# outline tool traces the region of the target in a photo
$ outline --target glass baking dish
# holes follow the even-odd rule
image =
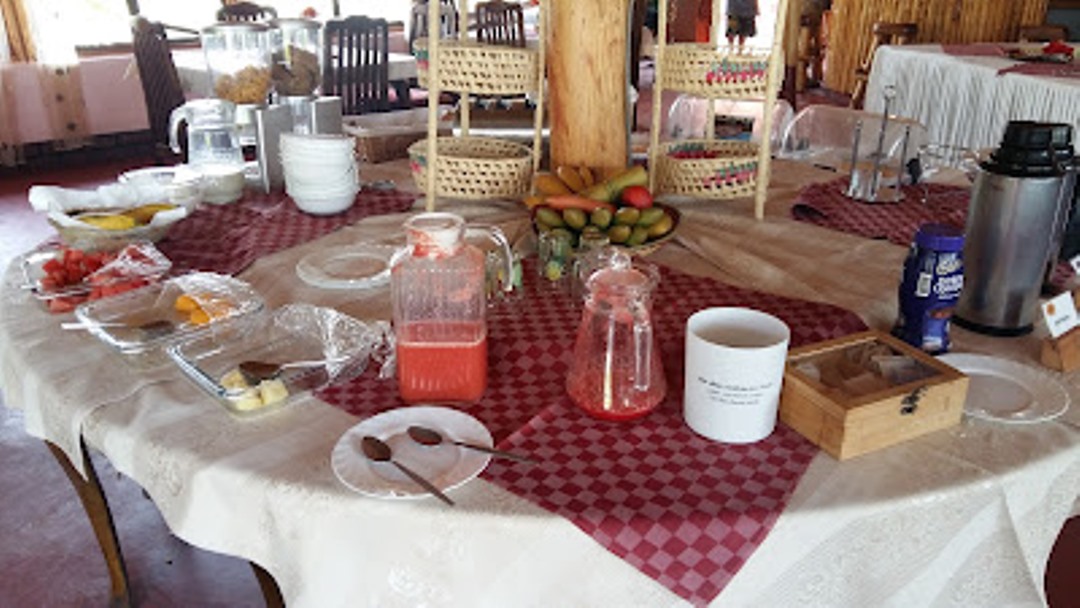
[[[263,298],[246,283],[231,277],[213,273],[197,272],[181,276],[109,298],[87,302],[75,308],[75,316],[82,327],[122,354],[137,355],[162,351],[166,346],[208,335],[231,336],[240,333],[261,314],[265,306]]]
[[[249,327],[243,334],[229,336],[208,334],[193,340],[174,344],[167,349],[168,356],[198,385],[217,400],[230,412],[240,417],[249,417],[277,410],[298,400],[301,396],[337,381],[353,377],[364,370],[370,357],[384,341],[389,329],[379,324],[371,326],[331,309],[304,304],[294,304],[282,308]],[[324,361],[325,363],[282,369],[275,377],[267,379],[247,378],[240,371],[240,362],[255,361],[274,364]]]

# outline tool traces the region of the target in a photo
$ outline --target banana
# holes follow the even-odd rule
[[[532,209],[544,203],[547,198],[543,195],[531,195],[524,198],[523,201],[528,209]]]
[[[534,175],[534,186],[537,191],[544,195],[572,194],[570,188],[560,178],[553,174],[545,172],[541,172]]]
[[[584,188],[589,188],[596,184],[596,180],[595,175],[589,167],[583,165],[578,168],[578,171],[584,184]]]
[[[561,165],[556,168],[556,176],[568,186],[572,192],[576,193],[582,191],[586,187],[582,178],[578,171],[575,167],[567,165]]]

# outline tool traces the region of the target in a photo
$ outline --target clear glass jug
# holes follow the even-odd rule
[[[574,348],[570,371],[567,380],[567,389],[572,400],[591,416],[611,420],[627,420],[645,415],[659,405],[666,393],[666,382],[658,349],[655,345],[651,321],[651,294],[660,279],[655,267],[641,262],[635,264],[629,255],[621,251],[613,251],[606,259],[606,265],[595,271],[586,282],[587,294]]]
[[[242,194],[244,183],[244,161],[236,119],[236,105],[230,102],[217,99],[201,99],[191,101],[173,110],[170,119],[170,146],[174,152],[181,153],[180,138],[180,126],[182,122],[187,122],[188,164],[206,178],[204,182],[204,200],[211,203],[222,203],[234,201]]]
[[[407,402],[474,402],[482,396],[487,386],[486,268],[484,251],[466,241],[466,234],[482,235],[494,242],[505,263],[503,271],[507,277],[512,276],[512,258],[508,242],[501,231],[494,227],[466,227],[464,219],[454,214],[437,212],[415,215],[404,224],[408,244],[391,261],[391,289],[400,397]],[[508,281],[502,289],[513,288]]]

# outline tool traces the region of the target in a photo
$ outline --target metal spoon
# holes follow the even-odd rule
[[[453,506],[454,502],[430,482],[404,465],[392,458],[392,450],[386,443],[372,436],[366,436],[362,438],[361,447],[365,456],[371,460],[378,462],[389,462],[395,465],[398,469],[431,494],[437,497],[448,505]]]
[[[434,446],[438,445],[444,441],[444,437],[436,430],[419,426],[410,426],[407,430],[408,435],[415,441],[426,446]],[[513,453],[503,451],[472,443],[463,442],[451,439],[447,441],[454,445],[487,453],[496,456],[509,458],[523,462],[534,463],[535,461],[528,457]]]
[[[282,363],[275,363],[253,360],[239,362],[237,367],[249,384],[257,384],[263,380],[275,378],[284,370],[293,368],[316,367],[347,361],[349,357],[338,357],[320,360],[305,360]]]

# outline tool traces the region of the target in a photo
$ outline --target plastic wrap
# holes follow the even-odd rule
[[[171,346],[167,353],[190,378],[232,413],[242,417],[266,413],[292,403],[306,393],[355,376],[363,372],[371,361],[383,361],[382,376],[386,371],[386,354],[392,351],[392,335],[387,322],[365,323],[332,309],[305,304],[292,304],[278,310],[264,322],[253,326],[241,335],[229,337],[210,335]],[[245,372],[244,361],[283,366],[276,374],[255,377]]]

